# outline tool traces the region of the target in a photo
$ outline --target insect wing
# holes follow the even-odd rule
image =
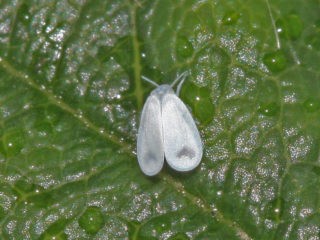
[[[164,144],[164,151],[167,162],[174,169],[180,171],[190,171],[199,165],[202,157],[202,144],[200,136],[194,121],[189,111],[182,101],[174,94],[170,93],[163,96],[162,103],[162,120]]]
[[[137,155],[139,164],[141,169],[146,175],[151,176],[156,175],[162,168],[164,161],[163,139],[162,128],[161,111],[161,107],[159,99],[155,96],[151,95],[148,98],[143,108],[140,123],[137,140]]]

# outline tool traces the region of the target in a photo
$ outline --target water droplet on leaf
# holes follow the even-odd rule
[[[310,98],[306,100],[303,104],[303,105],[307,112],[314,112],[318,110],[319,110],[320,106],[320,102],[314,99]]]
[[[63,219],[59,219],[55,222],[50,225],[45,232],[41,235],[39,239],[44,240],[67,240],[68,238],[66,234],[65,232],[64,234],[64,230],[69,221],[70,220],[66,219],[62,218]]]
[[[68,238],[66,234],[64,233],[60,233],[59,235],[55,235],[53,236],[44,234],[43,237],[40,237],[41,240],[67,240]]]
[[[287,67],[287,61],[286,57],[282,51],[278,50],[278,51],[268,53],[263,57],[263,61],[264,63],[271,72],[275,73],[279,72],[283,70]]]
[[[25,25],[26,25],[30,22],[31,18],[31,15],[29,11],[29,6],[25,3],[24,3],[20,5],[17,15],[19,20]]]
[[[268,219],[275,220],[279,219],[283,213],[282,210],[281,205],[282,207],[285,203],[283,198],[277,198],[267,203],[265,207],[265,215]]]
[[[178,233],[174,235],[169,238],[169,240],[186,240],[191,239],[184,233]]]
[[[279,105],[277,103],[273,102],[269,103],[262,103],[259,107],[258,112],[263,115],[268,116],[273,116],[277,115],[280,109]]]
[[[190,57],[191,57],[194,51],[194,49],[191,42],[185,37],[179,37],[177,38],[176,47],[176,53],[178,57],[178,58],[183,59]]]
[[[81,228],[85,230],[88,234],[95,234],[103,227],[104,223],[104,218],[100,208],[96,207],[92,206],[94,207],[88,207],[84,213],[81,216],[78,221],[79,224]]]
[[[1,148],[4,153],[7,157],[11,157],[16,155],[19,154],[25,143],[25,138],[24,134],[22,130],[18,130],[14,129],[12,130],[7,131],[9,132],[4,133],[3,138],[3,147]]]
[[[224,16],[222,20],[222,23],[226,25],[228,25],[235,24],[238,20],[240,16],[240,14],[238,12],[234,11],[229,11],[231,12],[227,12]]]
[[[186,81],[183,88],[182,87],[181,96],[182,100],[187,103],[187,105],[191,107],[196,118],[199,119],[202,124],[206,124],[210,122],[213,118],[214,117],[215,109],[214,105],[212,102],[210,94],[210,90],[206,87],[199,87],[189,81]]]

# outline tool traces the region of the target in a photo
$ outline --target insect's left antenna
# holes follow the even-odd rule
[[[157,83],[148,78],[144,76],[140,77],[145,81],[157,87],[159,86]]]

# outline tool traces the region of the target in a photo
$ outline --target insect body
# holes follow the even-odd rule
[[[143,77],[143,79],[157,86],[151,93],[147,99],[142,111],[137,140],[137,151],[138,161],[141,169],[146,175],[151,176],[155,175],[160,172],[163,166],[165,158],[170,167],[178,171],[190,171],[198,166],[202,157],[202,144],[200,136],[194,121],[190,113],[185,105],[177,96],[186,77],[186,73],[182,73],[171,85],[164,84],[159,86],[148,78]],[[176,94],[171,87],[180,79]]]

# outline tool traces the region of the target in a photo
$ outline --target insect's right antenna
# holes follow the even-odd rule
[[[179,96],[181,88],[187,76],[186,74],[184,77],[180,82],[177,87],[176,94],[178,96]]]
[[[188,75],[188,74],[187,70],[186,72],[184,72],[177,78],[180,80],[181,80],[178,85],[176,91],[176,95],[179,96],[180,91],[183,84],[185,80]],[[174,84],[176,81],[175,79]]]
[[[159,86],[157,83],[148,78],[144,76],[141,76],[142,79],[147,82],[157,87]]]
[[[181,80],[182,78],[183,80],[184,82],[184,80],[188,74],[188,71],[186,71],[184,72],[178,76],[170,86],[172,87],[170,88],[173,88],[175,84]]]

